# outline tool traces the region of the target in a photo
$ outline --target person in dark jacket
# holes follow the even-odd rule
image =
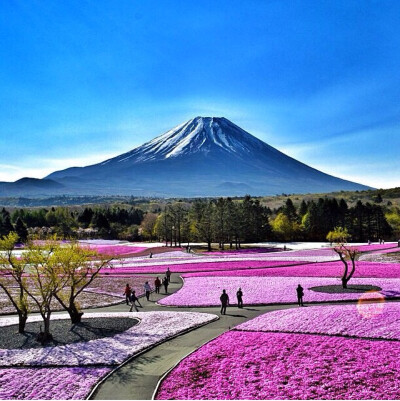
[[[158,278],[160,277],[157,277],[154,283],[155,285],[155,293],[159,293],[160,291],[161,284],[162,284],[160,279]]]
[[[166,272],[166,276],[168,281],[169,284],[171,280],[171,272],[169,267],[168,267]]]
[[[221,311],[220,313],[225,315],[226,314],[226,310],[227,306],[229,303],[229,298],[228,294],[227,294],[225,289],[223,289],[223,291],[220,297],[221,305]]]
[[[239,288],[236,294],[237,295],[238,307],[239,308],[243,308],[243,303],[242,296],[243,298],[243,293],[241,289],[242,288]]]
[[[130,300],[131,304],[130,313],[134,307],[137,312],[138,310],[136,304],[137,301],[140,307],[142,307],[142,306],[137,296],[136,295],[135,290],[132,290],[131,293]]]
[[[165,289],[165,294],[168,294],[168,288],[169,282],[167,277],[165,276],[163,280],[163,284]]]
[[[304,306],[303,301],[304,292],[303,287],[299,284],[297,288],[296,288],[298,303],[299,306]]]

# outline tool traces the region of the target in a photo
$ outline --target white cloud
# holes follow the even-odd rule
[[[55,171],[71,167],[80,167],[98,163],[118,155],[114,153],[106,153],[100,154],[93,154],[83,155],[73,158],[38,158],[30,157],[29,159],[25,159],[24,162],[18,165],[8,164],[0,164],[0,181],[14,181],[24,177],[42,178]]]

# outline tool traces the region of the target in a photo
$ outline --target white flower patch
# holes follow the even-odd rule
[[[5,366],[46,366],[50,365],[59,366],[117,365],[122,363],[125,359],[181,333],[218,319],[216,315],[192,312],[139,312],[133,313],[125,312],[123,313],[85,313],[85,318],[130,318],[139,320],[138,324],[122,333],[112,337],[59,346],[52,346],[40,348],[24,349],[0,349],[0,365]],[[0,326],[6,326],[18,324],[18,318],[14,317],[0,319]],[[54,315],[54,319],[70,319],[67,314]],[[32,322],[41,320],[40,316],[30,316],[28,321]]]

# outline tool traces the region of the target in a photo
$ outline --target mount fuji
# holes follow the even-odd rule
[[[273,195],[283,193],[307,193],[328,192],[340,190],[362,190],[370,188],[363,185],[334,177],[306,165],[284,154],[253,136],[225,118],[209,117],[197,117],[182,124],[146,143],[128,152],[100,163],[84,167],[74,167],[54,172],[43,179],[52,185],[48,191],[52,194],[108,195],[112,194],[141,196],[182,197],[213,196],[239,196],[248,193],[252,195]]]

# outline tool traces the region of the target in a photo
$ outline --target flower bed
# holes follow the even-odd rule
[[[122,302],[122,300],[126,298],[122,296],[122,292],[118,295],[113,295],[105,291],[104,293],[100,290],[94,290],[93,292],[89,291],[83,291],[77,300],[79,304],[80,308],[85,309],[90,308],[94,308],[118,304]],[[16,312],[15,308],[14,308],[6,295],[3,290],[0,289],[0,315],[15,314]],[[53,310],[58,311],[62,311],[63,309],[59,303],[54,298],[52,305]],[[32,312],[38,312],[37,305],[28,297],[30,310]],[[143,289],[140,290],[143,292]]]
[[[97,251],[100,254],[106,255],[117,256],[133,254],[141,252],[147,249],[148,248],[142,247],[138,247],[126,245],[95,245],[89,244],[91,245],[81,245],[82,247],[86,247],[93,250]]]
[[[264,253],[278,252],[282,251],[282,248],[271,248],[266,247],[262,248],[255,248],[233,249],[227,249],[222,251],[218,251],[204,252],[205,255],[235,255]]]
[[[400,362],[398,358],[400,343],[392,342],[296,334],[229,331],[199,349],[181,362],[163,381],[156,396],[157,399],[396,399],[400,398],[400,388],[397,383],[400,372]]]
[[[301,277],[305,276],[312,277],[335,277],[339,278],[343,274],[344,266],[340,260],[334,262],[299,264],[286,267],[272,266],[268,266],[274,269],[255,269],[237,270],[222,272],[218,271],[186,273],[183,277],[218,276],[266,276]],[[354,276],[355,277],[400,278],[400,263],[387,264],[387,263],[372,262],[356,261],[356,270]]]
[[[151,284],[154,280],[154,277],[144,276],[140,275],[136,276],[129,275],[125,277],[117,276],[109,276],[105,275],[97,277],[80,295],[77,300],[82,309],[93,308],[121,303],[125,299],[124,292],[126,283],[129,283],[131,287],[135,290],[137,296],[144,296],[144,283],[148,280]],[[0,314],[6,314],[15,313],[15,309],[10,302],[4,291],[0,289]],[[64,310],[55,298],[52,304],[54,310],[60,311]],[[33,312],[37,311],[37,306],[30,298],[30,310]]]
[[[127,317],[140,320],[139,324],[134,326],[123,333],[111,337],[92,340],[85,343],[75,343],[61,346],[38,348],[27,350],[14,349],[8,350],[0,348],[0,365],[9,367],[22,366],[63,366],[118,365],[131,356],[143,350],[185,331],[218,319],[215,315],[190,312],[144,312],[128,313],[86,313],[85,318],[96,317]],[[18,319],[14,317],[0,319],[0,326],[17,324]],[[55,319],[69,319],[67,314],[54,316]],[[40,321],[40,316],[30,316],[28,321]]]
[[[94,385],[105,375],[112,369],[104,367],[102,368],[13,368],[0,370],[0,399],[19,399],[23,400],[54,399],[58,400],[65,399],[85,399]]]
[[[153,282],[155,277],[146,276],[142,275],[123,277],[116,276],[110,276],[102,275],[94,280],[87,289],[88,291],[93,292],[99,292],[110,295],[125,298],[124,293],[125,287],[128,282],[132,289],[136,291],[136,296],[140,296],[144,295],[144,285],[146,281]]]
[[[239,261],[224,261],[210,262],[199,260],[189,262],[185,261],[181,263],[175,261],[172,263],[171,261],[153,265],[145,264],[139,264],[127,266],[116,266],[112,268],[105,268],[101,270],[102,273],[107,274],[127,274],[150,273],[157,273],[161,274],[165,272],[168,266],[172,272],[192,272],[225,270],[232,271],[236,269],[246,269],[264,267],[271,267],[291,265],[297,264],[302,262],[290,261],[286,261],[252,260],[243,259]]]
[[[159,301],[160,305],[193,307],[220,305],[219,299],[222,289],[226,289],[232,304],[236,304],[236,291],[241,286],[243,293],[243,301],[245,305],[297,303],[296,288],[299,283],[304,287],[304,302],[321,302],[334,301],[357,300],[362,293],[328,293],[312,291],[311,287],[334,285],[340,285],[340,280],[336,278],[292,277],[237,277],[229,276],[223,277],[219,276],[211,277],[186,277],[184,281],[184,286],[177,292]],[[387,297],[400,297],[400,279],[366,278],[356,278],[351,280],[349,284],[369,284],[383,288],[381,294]]]
[[[361,252],[380,251],[390,249],[394,247],[397,247],[397,243],[391,242],[390,243],[378,244],[373,244],[367,245],[369,244],[364,245],[352,246],[352,247],[357,249]]]
[[[263,314],[249,321],[236,326],[234,330],[252,331],[275,332],[273,331],[300,333],[323,334],[347,336],[392,339],[400,340],[400,304],[392,302],[390,303],[361,303],[357,305],[342,305],[314,306],[310,308],[300,308],[281,310]]]

